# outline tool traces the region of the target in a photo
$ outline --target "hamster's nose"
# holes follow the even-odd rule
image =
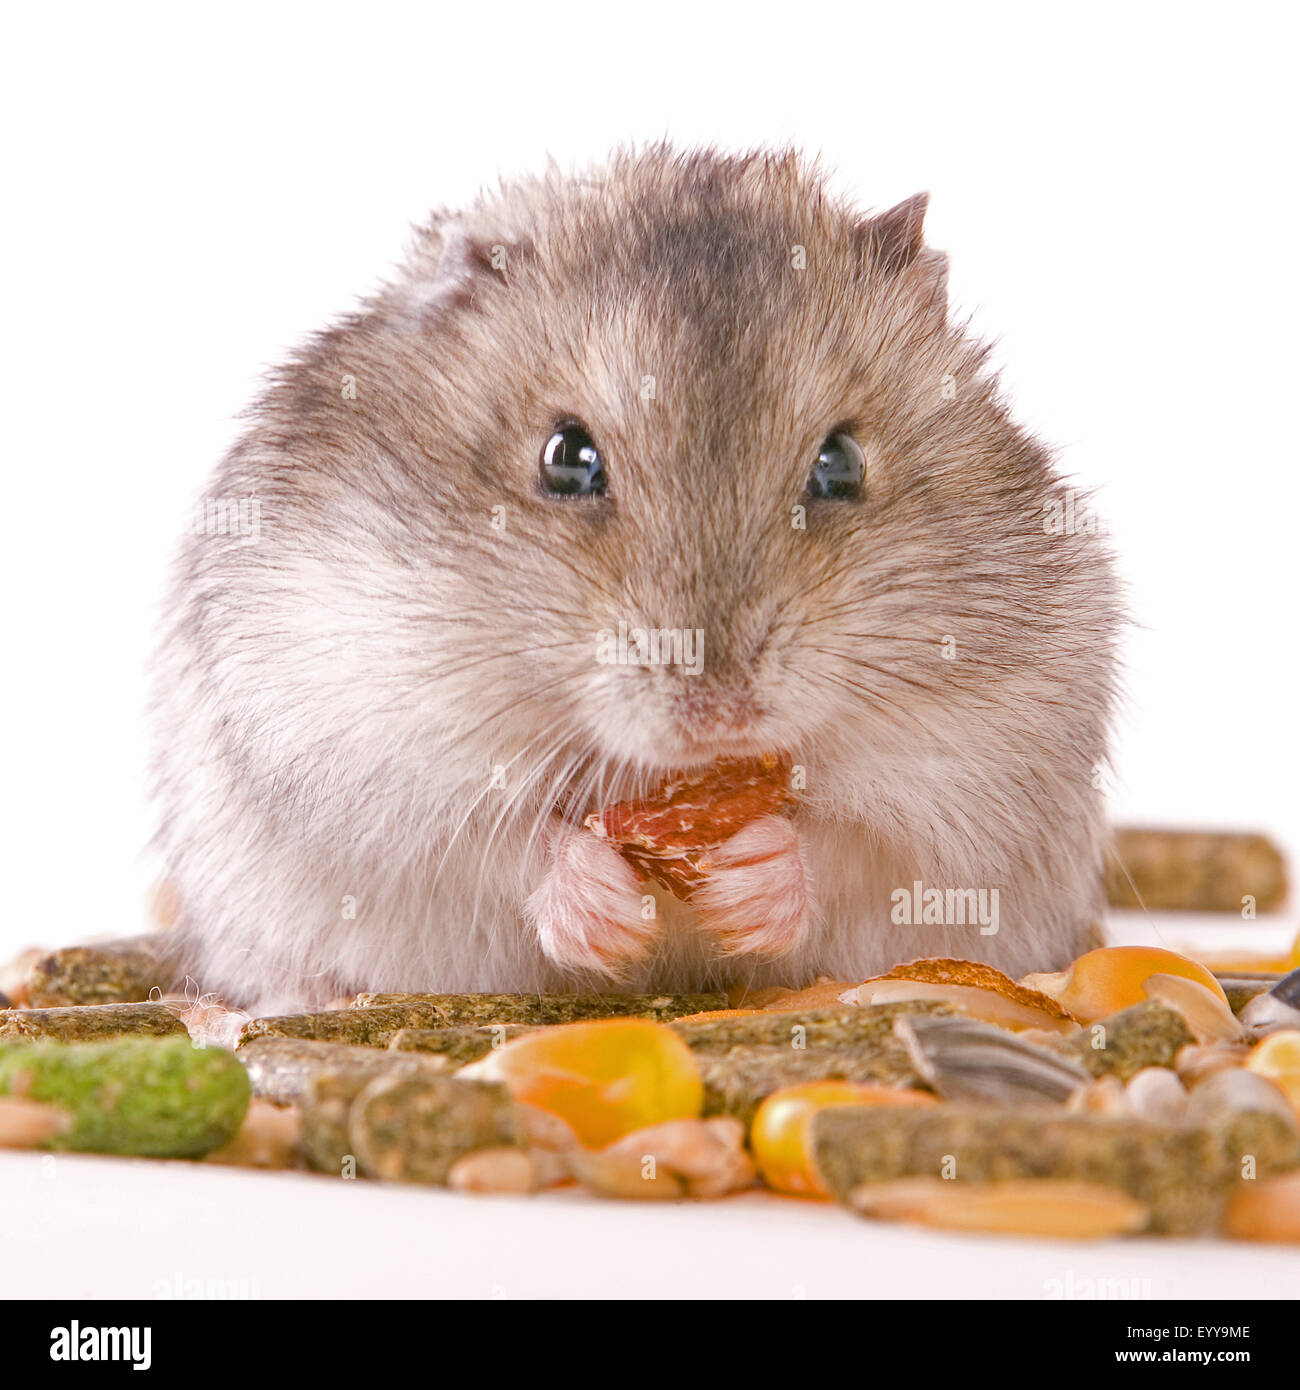
[[[702,740],[745,734],[758,721],[761,711],[753,691],[748,685],[719,687],[712,682],[686,679],[682,681],[674,693],[673,708],[677,721],[691,739]]]

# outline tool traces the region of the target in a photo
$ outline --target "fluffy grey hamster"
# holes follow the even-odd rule
[[[978,345],[948,316],[944,257],[922,245],[923,196],[872,217],[831,197],[819,172],[792,153],[681,152],[661,146],[623,153],[581,178],[549,170],[431,219],[392,282],[305,345],[275,373],[210,485],[183,546],[167,604],[155,695],[159,844],[187,966],[204,987],[252,1009],[309,1005],[355,990],[525,991],[575,987],[673,989],[863,977],[917,955],[973,956],[1015,972],[1060,967],[1082,944],[1097,911],[1104,822],[1100,782],[1114,697],[1119,603],[1110,559],[1093,526],[1060,524],[1076,507],[1044,448],[1011,420]],[[583,816],[669,771],[769,751],[789,758],[800,780],[797,812],[754,821],[711,856],[709,877],[688,904],[647,886]]]

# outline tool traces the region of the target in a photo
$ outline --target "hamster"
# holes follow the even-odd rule
[[[552,169],[430,218],[394,278],[276,370],[188,528],[166,605],[155,692],[158,849],[177,908],[180,951],[200,985],[252,1010],[313,1006],[352,991],[676,990],[866,978],[903,960],[940,954],[982,959],[1014,973],[1060,967],[1083,947],[1100,907],[1103,795],[1121,613],[1112,561],[1094,526],[1059,524],[1079,509],[1046,450],[1008,415],[982,347],[948,314],[944,256],[923,244],[924,194],[872,216],[832,196],[819,169],[792,152],[721,153],[657,147],[622,152],[580,177]],[[799,786],[794,815],[760,817],[709,856],[709,876],[685,904],[647,883],[584,823],[587,814],[676,770],[772,753],[790,761]]]

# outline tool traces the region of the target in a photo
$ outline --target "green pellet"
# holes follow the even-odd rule
[[[246,1070],[233,1054],[220,1049],[195,1047],[186,1036],[166,1038],[129,1038],[93,1043],[36,1042],[0,1044],[0,1094],[53,1105],[70,1116],[70,1127],[47,1142],[48,1148],[160,1157],[198,1157],[229,1142],[240,1127],[251,1093]]]

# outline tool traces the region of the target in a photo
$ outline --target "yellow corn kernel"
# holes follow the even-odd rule
[[[703,1103],[703,1085],[690,1049],[672,1029],[651,1020],[620,1018],[555,1026],[511,1040],[463,1073],[504,1084],[516,1100],[555,1114],[567,1122],[585,1146],[602,1147],[635,1130],[671,1120],[699,1116]]]
[[[1286,1096],[1293,1109],[1300,1115],[1300,1030],[1287,1029],[1276,1032],[1263,1039],[1251,1052],[1245,1063],[1246,1067],[1274,1083]]]
[[[762,1102],[753,1120],[749,1142],[759,1174],[768,1187],[795,1196],[827,1196],[813,1166],[811,1150],[811,1123],[814,1115],[823,1108],[847,1105],[884,1105],[901,1106],[934,1105],[937,1100],[927,1093],[875,1085],[830,1080],[802,1083],[777,1090]]]
[[[1155,947],[1130,946],[1101,948],[1082,955],[1063,973],[1027,975],[1020,983],[1049,995],[1083,1023],[1089,1023],[1141,1002],[1148,998],[1143,985],[1153,975],[1175,975],[1194,981],[1227,1005],[1226,995],[1210,971],[1197,962],[1171,951]]]

